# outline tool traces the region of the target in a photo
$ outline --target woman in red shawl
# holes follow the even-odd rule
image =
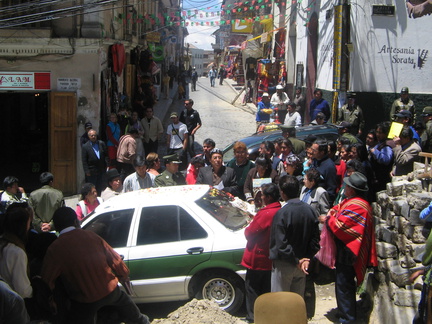
[[[345,192],[347,198],[330,210],[326,219],[326,225],[334,235],[336,246],[336,281],[335,286],[337,303],[340,314],[340,323],[354,323],[356,320],[356,277],[358,286],[362,283],[368,266],[377,266],[377,261],[373,220],[372,210],[370,205],[365,198],[368,190],[367,179],[362,173],[354,172],[349,177],[343,178],[346,185]]]

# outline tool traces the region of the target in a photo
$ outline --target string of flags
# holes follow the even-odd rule
[[[272,6],[271,0],[252,0],[233,4],[221,5],[222,10],[218,10],[210,11],[213,9],[220,9],[218,5],[211,7],[205,7],[193,9],[188,9],[167,14],[158,13],[157,15],[151,14],[147,14],[143,15],[134,13],[123,14],[119,14],[115,17],[115,21],[120,23],[127,24],[128,22],[137,23],[142,23],[159,26],[219,26],[235,24],[239,22],[244,23],[251,23],[255,21],[261,21],[265,19],[272,19],[273,15],[269,14],[267,15],[255,16],[256,10]],[[305,27],[309,22],[309,16],[316,1],[315,0],[302,10],[306,13],[305,22]],[[244,18],[228,19],[224,18],[232,14],[242,14]],[[292,5],[300,6],[303,0],[292,0]],[[286,4],[285,0],[274,0],[284,7]],[[208,21],[208,18],[219,18],[219,20],[212,21]],[[246,16],[250,11],[251,17]],[[286,18],[291,14],[285,14]]]

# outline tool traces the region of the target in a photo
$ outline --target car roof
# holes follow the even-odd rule
[[[111,198],[97,207],[96,212],[97,213],[107,209],[114,210],[120,209],[135,208],[138,202],[154,206],[155,205],[165,205],[170,204],[175,205],[180,204],[185,201],[195,201],[208,192],[210,187],[209,185],[186,185],[182,186],[172,186],[164,187],[148,188],[121,194],[112,198]]]

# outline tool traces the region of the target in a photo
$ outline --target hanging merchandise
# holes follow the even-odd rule
[[[110,49],[112,57],[112,64],[113,72],[118,74],[120,77],[122,73],[124,68],[125,62],[125,52],[124,45],[119,43],[111,46]]]
[[[277,59],[281,59],[285,58],[285,41],[286,33],[285,29],[284,29],[277,31],[275,38],[275,42],[273,56]]]
[[[141,51],[140,55],[139,66],[143,74],[150,74],[151,70],[150,69],[152,61],[153,63],[153,58],[151,52],[147,49],[143,51]]]
[[[284,61],[280,61],[280,65],[278,77],[278,84],[285,84],[287,79],[287,75],[286,66]]]
[[[157,45],[158,46],[154,46],[152,52],[153,60],[156,62],[163,62],[164,58],[164,51],[163,46]]]

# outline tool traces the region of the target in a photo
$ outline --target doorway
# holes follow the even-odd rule
[[[2,146],[2,152],[0,160],[0,179],[2,182],[5,177],[9,175],[16,176],[19,180],[19,184],[28,193],[40,187],[39,177],[40,173],[48,170],[49,156],[48,150],[49,146],[48,137],[49,132],[48,101],[48,92],[41,93],[35,92],[30,93],[16,92],[9,93],[0,93],[1,110],[2,118],[0,118],[0,135]]]

